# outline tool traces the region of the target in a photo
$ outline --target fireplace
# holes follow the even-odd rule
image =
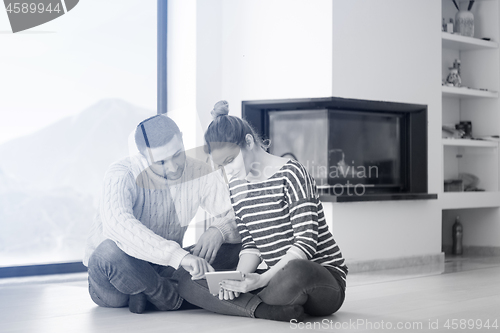
[[[243,101],[242,106],[242,115],[266,139],[271,141],[269,152],[276,155],[292,158],[301,162],[315,179],[323,200],[341,201],[395,200],[412,199],[436,199],[437,195],[428,193],[427,186],[427,105],[361,100],[331,97],[327,98],[254,101]]]

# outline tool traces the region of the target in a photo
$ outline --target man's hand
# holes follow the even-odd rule
[[[204,259],[190,254],[187,254],[182,260],[180,264],[182,267],[192,275],[192,279],[195,280],[204,278],[206,272],[213,272],[214,270],[212,266]]]
[[[214,261],[218,251],[224,240],[222,235],[220,231],[215,227],[211,227],[202,234],[199,239],[192,251],[193,255],[203,258],[210,264]]]

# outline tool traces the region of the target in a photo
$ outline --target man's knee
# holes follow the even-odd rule
[[[101,290],[103,289],[96,285],[89,280],[89,293],[91,298],[96,305],[103,307],[108,307],[115,308],[124,307],[128,305],[129,299],[129,295],[122,294],[117,291]]]
[[[125,260],[129,256],[124,252],[117,246],[115,242],[109,239],[106,239],[96,248],[92,254],[89,259],[89,267],[98,265],[103,262],[110,264],[116,263]]]

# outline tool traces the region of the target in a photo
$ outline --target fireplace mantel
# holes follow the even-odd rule
[[[366,194],[362,196],[354,196],[356,195],[348,196],[349,195],[338,196],[327,194],[320,194],[320,200],[324,202],[335,202],[339,203],[346,202],[356,202],[379,201],[388,201],[411,200],[434,200],[438,198],[438,194],[424,193],[393,193],[391,194]]]

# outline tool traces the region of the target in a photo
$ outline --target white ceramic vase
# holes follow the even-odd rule
[[[458,11],[455,17],[455,33],[465,36],[469,37],[473,37],[474,35],[474,16],[472,12],[465,10],[461,10],[459,11]]]

